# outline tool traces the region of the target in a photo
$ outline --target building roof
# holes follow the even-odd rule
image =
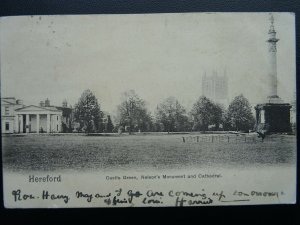
[[[70,115],[72,112],[72,108],[66,107],[54,107],[57,108],[57,109],[62,111],[62,115],[65,117]]]
[[[60,110],[55,107],[44,107],[32,105],[28,105],[30,106],[26,106],[21,108],[19,108],[14,111],[21,112],[19,111],[35,110],[42,111],[40,110],[50,111],[57,112],[61,112],[61,110]]]
[[[20,100],[15,98],[16,97],[3,97],[2,99],[1,97],[1,102],[2,104],[17,105],[23,105]]]
[[[12,102],[2,99],[0,100],[3,102],[5,102],[5,104],[15,105],[17,103],[12,103]],[[3,104],[3,103],[2,102],[2,104]]]

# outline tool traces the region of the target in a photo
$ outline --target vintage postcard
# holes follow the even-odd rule
[[[1,114],[4,206],[8,208],[126,207],[194,206],[273,204],[293,204],[296,200],[296,81],[295,44],[295,15],[291,13],[193,13],[31,16],[4,17],[0,19]]]

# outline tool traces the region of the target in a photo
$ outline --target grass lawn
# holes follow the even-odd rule
[[[294,164],[296,160],[296,136],[280,135],[266,138],[264,142],[258,140],[246,142],[241,141],[230,141],[228,144],[227,140],[210,142],[210,135],[200,136],[200,142],[193,141],[189,134],[160,135],[86,136],[80,135],[62,135],[56,136],[48,135],[2,136],[3,165],[5,169],[16,171],[24,170],[29,171],[33,170],[40,171],[51,171],[69,169],[80,170],[98,170],[148,168],[154,169],[203,168],[214,167],[218,168],[227,167],[239,167]],[[185,144],[182,140],[183,136],[187,138]],[[234,140],[235,135],[229,136]]]

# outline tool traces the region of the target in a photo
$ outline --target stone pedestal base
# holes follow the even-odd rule
[[[269,96],[266,101],[266,103],[277,104],[284,104],[284,102],[279,96],[275,95],[273,96]]]
[[[277,97],[278,98],[272,98],[273,102],[273,103],[258,104],[255,108],[256,112],[256,131],[265,130],[266,133],[286,133],[291,132],[290,115],[290,110],[292,106],[288,103],[278,103],[282,101],[281,99]]]

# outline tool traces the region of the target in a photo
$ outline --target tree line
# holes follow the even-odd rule
[[[242,94],[235,97],[226,110],[223,105],[214,102],[205,96],[200,96],[193,105],[192,109],[188,112],[179,102],[176,98],[172,97],[167,98],[157,105],[154,115],[147,109],[146,102],[137,95],[133,89],[122,94],[122,101],[117,107],[117,114],[114,120],[115,124],[113,124],[110,115],[106,115],[101,111],[99,102],[93,93],[89,90],[85,90],[82,94],[75,106],[74,113],[74,119],[79,125],[79,130],[90,133],[95,132],[128,132],[129,134],[133,132],[184,132],[197,131],[220,130],[249,131],[255,126],[255,120],[251,110],[251,106],[248,100]]]

